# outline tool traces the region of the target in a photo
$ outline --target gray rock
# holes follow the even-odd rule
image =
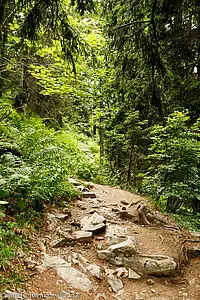
[[[86,216],[81,220],[81,224],[83,227],[85,223],[90,223],[88,224],[96,225],[102,223],[106,223],[106,221],[105,217],[104,217],[100,215],[96,212],[94,213],[90,216]]]
[[[66,266],[71,266],[70,264],[63,259],[57,256],[52,256],[45,254],[44,257],[44,266],[47,268],[56,268]]]
[[[28,258],[24,260],[24,265],[25,265],[27,269],[32,270],[34,270],[37,263],[37,262],[31,259],[32,258]]]
[[[140,278],[141,278],[141,276],[130,268],[129,269],[128,274],[128,278],[131,279],[135,279],[136,280]]]
[[[200,244],[198,240],[196,241],[191,239],[191,240],[186,241],[184,242],[183,251],[185,255],[186,258],[187,256],[187,259],[193,258],[199,256],[200,256]]]
[[[73,287],[79,289],[83,291],[88,291],[92,288],[92,284],[85,274],[84,274],[72,267],[66,266],[60,266],[62,267],[57,267],[56,270],[59,277],[60,277]]]
[[[109,262],[114,265],[121,266],[123,265],[123,257],[118,256],[114,257],[112,255],[109,259]]]
[[[90,264],[90,265],[86,267],[87,271],[89,271],[93,276],[97,277],[97,278],[102,280],[103,278],[103,273],[101,268],[100,267],[100,266],[94,264]]]
[[[92,232],[87,231],[83,231],[81,230],[79,231],[75,231],[73,234],[74,237],[77,242],[92,242],[92,234],[93,236]]]
[[[113,206],[112,211],[118,213],[120,212],[120,208],[116,207],[114,207]]]
[[[125,241],[117,244],[111,245],[108,249],[108,250],[117,254],[118,253],[122,253],[126,256],[130,256],[134,255],[138,253],[138,249],[137,247],[136,240],[134,238],[130,238]]]
[[[96,194],[92,192],[83,192],[83,198],[96,198]]]
[[[35,267],[35,271],[41,274],[42,273],[46,270],[46,266],[43,264]]]
[[[95,234],[101,233],[105,231],[106,227],[106,221],[105,217],[102,216],[95,212],[90,216],[86,216],[82,219],[81,220],[81,226],[83,231],[89,231]]]
[[[118,225],[109,224],[106,229],[106,233],[105,236],[107,239],[106,243],[107,245],[111,245],[119,243],[125,241],[127,238],[127,228],[124,228]]]
[[[123,288],[123,284],[121,280],[116,278],[114,275],[110,274],[108,276],[108,283],[111,287],[113,291],[114,292],[116,293],[117,292]]]
[[[87,208],[85,204],[85,202],[78,200],[76,203],[79,208],[83,210],[86,210]]]
[[[92,226],[84,227],[83,230],[92,232],[94,234],[99,234],[105,231],[106,227],[106,224],[102,223],[100,224],[99,224]]]
[[[140,274],[150,275],[161,276],[170,276],[174,274],[175,273],[176,265],[175,261],[171,258],[166,256],[154,255],[136,255],[129,258],[124,258],[123,261],[123,265],[134,270],[136,272]]]
[[[98,254],[99,259],[104,260],[108,260],[113,256],[112,252],[111,252],[107,250],[99,250],[101,251],[97,251],[97,256]]]
[[[55,218],[61,221],[65,221],[66,220],[70,217],[71,217],[71,211],[70,211],[66,214],[59,214],[61,213],[54,214]]]
[[[81,226],[80,222],[79,221],[74,219],[74,220],[70,222],[70,224],[71,226],[80,228]]]
[[[55,248],[64,247],[64,246],[69,244],[74,243],[75,239],[70,233],[67,233],[63,231],[59,231],[59,235],[62,237],[57,237],[56,239],[52,241],[50,246],[53,248]]]
[[[71,268],[71,264],[67,262],[63,259],[57,256],[50,256],[46,254],[45,255],[44,264],[46,268],[50,267],[56,269],[58,276],[60,277],[73,287],[84,291],[88,291],[90,290],[92,286],[91,282],[87,277],[87,276],[78,271],[72,267]]]
[[[53,230],[57,227],[58,223],[58,221],[55,216],[55,215],[48,213],[46,217],[47,224],[48,224],[47,228],[49,231]]]
[[[65,238],[58,238],[60,239],[53,240],[50,245],[52,248],[57,248],[64,247],[66,244],[67,243]]]

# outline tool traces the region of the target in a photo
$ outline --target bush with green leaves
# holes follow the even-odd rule
[[[176,111],[168,117],[164,126],[158,125],[152,128],[151,135],[152,143],[149,149],[148,162],[149,160],[149,170],[145,177],[144,182],[146,186],[146,191],[151,194],[153,198],[156,198],[157,202],[165,207],[169,211],[176,212],[181,206],[188,209],[193,209],[194,213],[200,210],[200,184],[199,169],[200,147],[199,134],[200,132],[199,121],[192,126],[190,126],[190,118],[187,112],[180,112]]]
[[[85,152],[81,148],[77,133],[73,130],[69,131],[69,129],[58,131],[47,128],[42,119],[37,117],[21,118],[13,109],[11,114],[0,122],[0,133],[2,137],[0,140],[0,200],[5,200],[9,201],[8,211],[13,214],[17,212],[22,212],[41,211],[46,202],[69,200],[78,194],[74,187],[69,183],[67,177],[72,176],[87,179],[93,179],[98,170],[98,165],[90,162]]]
[[[20,264],[13,263],[17,256],[20,250],[27,250],[28,241],[19,225],[15,222],[14,218],[7,217],[5,213],[5,208],[9,203],[4,201],[0,201],[0,290],[2,291],[7,286],[17,282],[20,283],[23,281],[22,277],[24,277],[20,274],[21,268]]]

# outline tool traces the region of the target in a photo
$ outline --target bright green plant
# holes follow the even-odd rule
[[[6,214],[5,216],[3,205],[8,205],[8,202],[4,201],[0,201],[0,270],[7,265],[9,265],[10,258],[15,255],[14,254],[14,250],[21,245],[22,245],[23,239],[21,235],[16,235],[15,231],[18,227],[17,223],[12,221],[6,221]]]
[[[199,135],[198,131],[190,128],[189,124],[190,116],[186,113],[176,111],[167,118],[165,126],[154,126],[151,132],[152,145],[149,149],[150,154],[149,154],[148,159],[150,164],[149,171],[146,175],[147,185],[146,184],[147,192],[151,193],[154,198],[159,202],[165,206],[167,210],[175,212],[182,206],[186,208],[198,211],[200,206],[200,192],[199,169],[200,143],[198,139]],[[198,126],[196,123],[196,129]]]
[[[94,163],[90,162],[89,158],[85,152],[84,145],[87,141],[82,142],[78,134],[74,131],[56,131],[52,129],[48,129],[41,119],[37,117],[19,119],[18,123],[13,121],[18,114],[15,115],[2,121],[0,130],[4,138],[0,141],[0,200],[5,200],[9,201],[8,212],[12,214],[26,212],[27,217],[31,215],[36,211],[42,211],[44,204],[47,203],[62,201],[69,201],[69,199],[74,197],[78,194],[72,185],[68,182],[67,177],[72,176],[79,177],[85,179],[93,179],[98,170],[98,165]]]
[[[198,213],[195,215],[191,212],[184,211],[180,211],[179,214],[174,214],[172,215],[173,217],[180,226],[185,228],[191,231],[195,232],[199,232],[200,228],[200,213]]]
[[[13,265],[13,263],[15,256],[19,249],[24,249],[27,245],[27,241],[18,224],[14,220],[8,219],[5,213],[5,206],[8,206],[9,203],[5,201],[0,201],[0,290],[3,290],[7,286],[13,283],[18,283],[22,282],[22,276],[20,273],[20,266]]]

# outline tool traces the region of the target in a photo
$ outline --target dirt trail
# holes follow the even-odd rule
[[[132,221],[137,219],[136,206],[142,202],[149,203],[149,201],[141,196],[119,189],[121,188],[98,185],[94,185],[91,191],[95,193],[97,198],[92,198],[78,200],[71,204],[70,210],[72,214],[69,220],[62,224],[54,230],[49,230],[44,224],[44,228],[36,238],[35,244],[33,246],[33,258],[39,262],[43,260],[43,254],[38,250],[36,255],[36,250],[41,241],[46,241],[46,254],[57,256],[67,260],[71,257],[71,262],[73,267],[82,272],[84,268],[77,258],[80,254],[88,261],[101,267],[105,272],[109,269],[115,270],[118,266],[112,265],[105,261],[100,260],[97,255],[97,249],[103,248],[106,242],[105,234],[100,234],[94,237],[91,244],[78,243],[66,245],[65,247],[52,248],[50,245],[55,238],[57,232],[62,229],[62,226],[76,226],[80,220],[84,216],[93,212],[97,212],[105,217],[107,221],[107,226],[118,226],[130,236],[134,236],[137,242],[140,253],[147,254],[151,254],[166,255],[172,257],[176,261],[178,266],[176,275],[172,277],[166,277],[144,276],[138,279],[120,278],[123,283],[123,289],[116,293],[111,290],[105,277],[101,280],[94,277],[86,271],[87,276],[91,280],[93,288],[88,292],[81,291],[72,287],[59,277],[54,269],[51,268],[40,273],[35,271],[29,271],[32,275],[31,280],[23,287],[23,292],[31,298],[35,298],[37,294],[45,295],[49,298],[53,298],[102,300],[103,299],[109,300],[113,299],[126,300],[144,300],[148,299],[165,300],[200,300],[200,257],[192,258],[185,266],[182,264],[183,256],[182,248],[184,239],[190,238],[190,234],[185,231],[178,230],[176,224],[166,216],[162,216],[169,226],[163,226],[159,224],[152,226],[144,226]],[[127,206],[132,211],[133,219],[125,218],[120,219],[119,208],[123,211],[127,210]],[[52,208],[50,212],[55,213],[58,209]]]

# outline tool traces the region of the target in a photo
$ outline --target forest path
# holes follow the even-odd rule
[[[124,300],[144,300],[148,299],[165,300],[200,300],[200,257],[191,258],[185,267],[182,263],[184,261],[183,250],[184,241],[193,238],[187,231],[180,230],[174,222],[168,216],[164,216],[156,211],[156,213],[164,222],[156,222],[148,226],[139,224],[137,220],[138,219],[137,210],[139,203],[145,203],[150,207],[150,211],[155,211],[152,207],[147,199],[139,195],[124,191],[117,187],[99,185],[95,184],[91,190],[91,198],[83,198],[71,203],[70,208],[66,208],[62,210],[55,207],[48,208],[43,228],[39,234],[35,238],[29,260],[36,260],[39,267],[26,271],[32,274],[32,278],[24,286],[23,291],[30,299],[35,298],[50,298],[81,299],[100,300],[104,299],[109,300],[113,299]],[[134,237],[137,243],[138,250],[140,254],[151,255],[162,255],[170,257],[174,259],[178,267],[174,276],[158,277],[151,275],[138,276],[138,279],[130,279],[126,271],[120,266],[114,265],[105,260],[99,259],[97,252],[107,248],[114,243],[112,239],[116,239],[115,244],[124,240],[129,236]],[[87,290],[76,288],[73,284],[69,284],[70,280],[65,280],[59,276],[58,267],[57,269],[50,264],[51,268],[45,268],[43,264],[45,258],[47,259],[54,257],[65,260],[72,270],[71,277],[74,269],[82,273],[84,277],[80,282],[89,280],[91,287]],[[95,213],[106,218],[106,230],[94,235],[92,239],[75,240],[70,238],[76,230],[80,232],[81,220],[86,216],[91,216]],[[91,264],[101,268],[101,276],[97,269],[94,277],[90,268]],[[52,219],[60,213],[60,220],[63,213],[64,221]],[[108,284],[110,275],[114,281],[118,278],[118,281]],[[46,249],[41,249],[41,244],[45,239]],[[113,292],[113,285],[115,285],[117,291]],[[64,240],[69,242],[63,243]],[[28,269],[32,269],[29,265]],[[98,275],[101,279],[97,279]]]

